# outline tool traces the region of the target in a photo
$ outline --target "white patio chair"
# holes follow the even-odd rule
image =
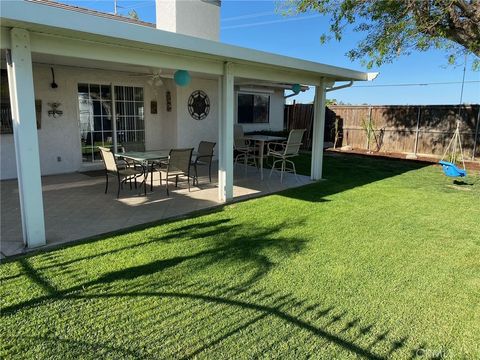
[[[245,139],[244,134],[243,127],[238,124],[234,124],[234,149],[236,153],[235,160],[234,159],[235,165],[239,160],[243,160],[245,167],[245,174],[247,171],[248,165],[253,165],[257,168],[256,156],[255,151],[256,153],[257,148],[251,145],[251,142],[247,139]]]
[[[294,173],[296,179],[298,180],[296,173],[295,164],[290,159],[298,155],[302,142],[303,135],[307,129],[295,129],[291,130],[288,138],[286,142],[280,143],[272,142],[268,143],[268,151],[267,156],[272,156],[274,159],[270,173],[271,177],[273,170],[277,169],[276,166],[279,162],[281,166],[278,169],[280,172],[280,178],[283,183],[283,176],[284,172]],[[291,164],[291,168],[287,168],[287,164]]]
[[[144,171],[129,166],[122,163],[122,168],[118,166],[114,155],[110,148],[103,147],[98,147],[100,151],[101,155],[105,168],[106,181],[105,194],[107,193],[109,181],[108,182],[109,174],[113,175],[117,177],[118,186],[117,193],[117,198],[118,198],[123,184],[130,179],[130,188],[131,186],[131,180],[135,180],[135,189],[137,186],[137,177],[144,175]]]

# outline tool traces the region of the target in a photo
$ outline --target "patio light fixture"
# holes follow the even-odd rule
[[[189,85],[191,81],[191,76],[187,70],[177,70],[174,75],[174,79],[175,83],[179,86],[184,87]]]
[[[301,92],[302,88],[300,84],[294,84],[293,86],[292,84],[291,90],[297,95]]]

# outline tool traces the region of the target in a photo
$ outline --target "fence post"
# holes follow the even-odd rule
[[[477,114],[476,129],[474,137],[474,143],[472,156],[472,160],[475,160],[475,157],[478,140],[479,135],[480,115],[480,106],[479,106]]]
[[[419,105],[418,110],[417,118],[416,129],[416,136],[415,140],[414,155],[417,156],[418,147],[419,129],[419,124],[421,116],[421,108]]]
[[[370,153],[370,138],[371,138],[370,134],[372,126],[372,108],[370,105],[369,110],[369,117],[367,129],[367,152]]]

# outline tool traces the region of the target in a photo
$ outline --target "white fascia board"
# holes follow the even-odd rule
[[[205,58],[220,61],[231,61],[236,63],[247,64],[255,63],[282,69],[290,69],[295,72],[304,72],[314,74],[318,77],[327,77],[338,81],[347,80],[366,81],[370,78],[368,73],[313,62],[254,50],[156,29],[134,24],[104,18],[26,1],[4,1],[2,5],[1,20],[2,26],[24,28],[31,31],[42,32],[83,39],[127,46],[133,43],[140,43],[143,48],[154,50],[162,50],[170,52]]]

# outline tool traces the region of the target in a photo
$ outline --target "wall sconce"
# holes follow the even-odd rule
[[[53,67],[51,67],[52,81],[51,85],[50,83],[51,88],[55,89],[58,88],[58,84],[55,81],[55,75]]]
[[[48,116],[55,118],[59,117],[63,115],[63,111],[62,111],[58,109],[61,104],[59,103],[48,103],[48,105],[50,108],[50,110],[48,110]]]

